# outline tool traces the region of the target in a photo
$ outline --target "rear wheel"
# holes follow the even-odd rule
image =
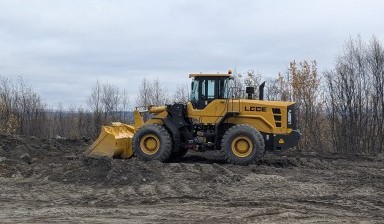
[[[259,131],[252,127],[248,125],[242,125],[234,126],[227,130],[224,135],[221,142],[221,149],[227,162],[234,164],[246,165],[259,161],[264,154],[265,148],[264,141],[262,136]]]
[[[172,146],[172,142],[171,137],[169,133],[163,126],[156,124],[149,124],[142,127],[134,134],[133,141],[133,146],[134,154],[139,158],[143,160],[158,160],[163,162],[169,159],[171,154]]]

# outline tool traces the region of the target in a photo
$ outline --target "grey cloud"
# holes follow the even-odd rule
[[[361,34],[365,38],[369,38],[374,34],[382,41],[384,37],[382,11],[384,11],[384,2],[371,0],[333,1],[298,0],[290,1],[254,1],[250,0],[234,1],[149,1],[117,1],[87,0],[51,1],[47,0],[21,1],[0,1],[0,74],[12,77],[19,75],[26,77],[49,104],[55,107],[60,101],[65,105],[83,105],[91,87],[98,79],[118,84],[122,88],[126,88],[133,97],[142,77],[158,77],[164,85],[173,90],[178,83],[188,81],[187,74],[191,72],[223,72],[230,68],[235,68],[239,71],[254,69],[267,76],[271,76],[285,70],[291,60],[318,59],[320,69],[330,68],[336,55],[341,49],[344,41],[351,35]]]

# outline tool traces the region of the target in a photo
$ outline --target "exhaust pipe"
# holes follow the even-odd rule
[[[265,80],[259,87],[259,100],[264,100],[264,94]]]

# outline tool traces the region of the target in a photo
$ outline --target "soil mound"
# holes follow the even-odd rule
[[[382,222],[384,211],[383,191],[384,187],[384,165],[381,159],[366,157],[358,157],[303,155],[295,153],[280,155],[266,154],[258,164],[243,166],[226,164],[219,152],[188,152],[185,157],[176,162],[162,163],[157,161],[145,162],[135,159],[87,158],[84,153],[91,142],[86,139],[40,139],[31,137],[0,135],[0,215],[4,223],[38,223],[53,222],[76,223],[85,222],[89,223],[122,222],[143,223],[254,223],[265,222],[269,223],[336,222],[344,223],[359,222]]]

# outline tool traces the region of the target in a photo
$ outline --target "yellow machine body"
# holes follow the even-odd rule
[[[132,144],[132,138],[135,131],[134,126],[117,122],[109,126],[102,126],[100,135],[99,136],[90,147],[87,153],[89,157],[115,157],[128,158],[133,155]]]
[[[287,127],[287,116],[282,116],[283,114],[287,114],[287,107],[295,103],[292,102],[272,101],[240,99],[216,99],[211,102],[203,109],[194,109],[190,101],[187,105],[187,111],[188,117],[194,119],[203,124],[217,124],[229,112],[236,112],[239,114],[229,118],[223,123],[240,124],[247,124],[264,133],[277,134],[288,134],[293,130]],[[273,113],[273,108],[280,109],[280,113]]]
[[[270,141],[268,144],[274,149],[283,149],[295,146],[301,134],[295,129],[294,118],[290,117],[294,115],[294,102],[270,101],[255,99],[236,99],[229,97],[221,97],[220,89],[215,89],[215,97],[208,100],[204,97],[193,98],[191,94],[191,99],[184,107],[185,114],[183,118],[190,123],[190,127],[198,125],[201,127],[222,127],[221,124],[227,124],[227,127],[244,124],[251,126],[263,134],[265,141]],[[133,155],[132,142],[133,135],[144,125],[151,124],[158,124],[166,126],[165,122],[171,115],[172,105],[166,106],[149,106],[147,112],[151,114],[151,118],[144,122],[142,112],[136,109],[134,112],[134,124],[130,125],[119,123],[114,123],[110,126],[103,126],[99,137],[91,146],[88,151],[88,155],[94,157],[103,157],[101,156],[128,158]],[[205,81],[215,80],[217,85],[223,80],[228,80],[233,77],[229,74],[191,74],[189,77],[199,81],[200,85],[199,94],[203,94],[201,83]],[[216,130],[217,139],[221,139],[223,132]]]
[[[114,122],[109,126],[102,126],[100,135],[99,136],[88,149],[86,153],[87,156],[96,158],[101,157],[110,157],[129,158],[133,156],[132,143],[132,139],[135,131],[145,124],[141,113],[137,108],[134,112],[134,124],[130,125],[119,122]],[[149,107],[148,110],[149,112],[154,114],[159,113],[158,117],[166,116],[165,106],[160,106],[158,107]],[[147,123],[160,123],[159,120],[148,120]]]

